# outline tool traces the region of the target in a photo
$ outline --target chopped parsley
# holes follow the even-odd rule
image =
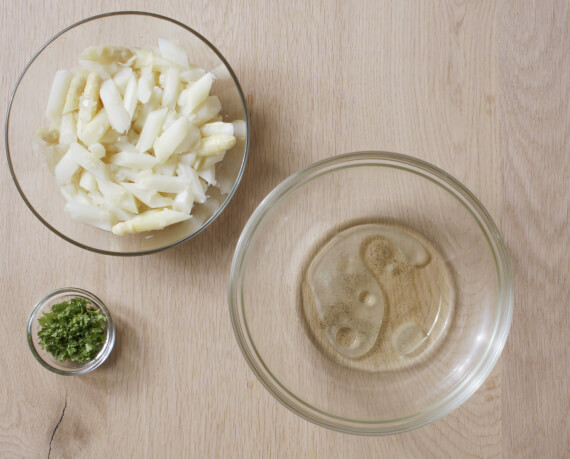
[[[106,318],[90,301],[84,298],[78,297],[53,305],[50,312],[44,312],[42,317],[38,319],[41,328],[38,333],[40,346],[51,354],[56,360],[63,361],[67,360],[84,363],[94,359],[104,344],[106,337]]]

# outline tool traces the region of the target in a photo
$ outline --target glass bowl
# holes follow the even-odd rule
[[[449,174],[423,161],[400,154],[380,152],[360,152],[330,158],[298,171],[275,188],[261,203],[247,223],[238,242],[231,268],[229,298],[231,319],[238,343],[251,369],[274,397],[295,413],[319,425],[344,432],[365,435],[385,435],[414,429],[444,416],[463,403],[481,386],[500,356],[509,332],[513,303],[512,272],[499,231],[477,198]],[[372,263],[383,261],[384,252],[374,252],[374,247],[391,247],[393,259],[406,256],[406,260],[381,264],[382,272]],[[440,274],[419,287],[410,275],[425,275],[427,268]],[[421,261],[422,246],[430,256]]]
[[[103,364],[112,351],[115,341],[115,328],[113,320],[109,311],[102,301],[94,295],[84,290],[76,288],[61,288],[50,293],[37,302],[29,316],[27,324],[27,338],[29,346],[34,356],[42,366],[55,373],[62,375],[79,375],[87,373],[97,368]],[[49,312],[54,304],[60,303],[78,297],[87,299],[105,316],[107,325],[106,330],[106,339],[101,349],[93,360],[83,363],[79,362],[67,361],[62,362],[56,359],[39,345],[38,333],[41,328],[38,319],[42,316],[44,312]]]
[[[5,129],[6,149],[10,171],[20,194],[29,208],[42,223],[59,236],[80,247],[100,253],[115,255],[138,255],[152,253],[186,241],[196,235],[214,221],[224,209],[232,197],[241,179],[246,163],[249,141],[249,119],[241,87],[231,67],[219,51],[203,36],[180,22],[155,14],[129,11],[105,14],[85,19],[66,28],[49,40],[32,58],[20,75],[10,101]],[[45,113],[48,96],[56,70],[76,68],[79,54],[89,46],[108,44],[131,47],[156,46],[159,37],[176,41],[186,50],[192,62],[213,73],[217,76],[211,91],[221,99],[223,119],[245,121],[245,138],[239,139],[222,163],[217,163],[216,176],[220,190],[210,186],[208,199],[204,204],[196,206],[192,212],[193,218],[162,230],[118,237],[111,233],[75,221],[64,210],[65,201],[42,155],[32,149],[32,143],[39,128],[46,125]]]

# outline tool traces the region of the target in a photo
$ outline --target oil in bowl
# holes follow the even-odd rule
[[[371,371],[399,369],[421,360],[444,336],[453,308],[453,291],[451,274],[438,250],[425,238],[411,229],[387,224],[365,224],[355,226],[340,232],[319,249],[309,265],[302,287],[304,312],[310,334],[322,351],[335,362],[356,369]]]

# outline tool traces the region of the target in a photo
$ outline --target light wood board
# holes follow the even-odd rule
[[[570,63],[570,2],[561,1],[337,1],[137,1],[5,0],[0,3],[0,99],[5,107],[20,71],[36,50],[57,31],[80,19],[97,13],[122,9],[148,10],[176,18],[207,36],[232,64],[245,92],[252,120],[252,141],[248,166],[239,190],[222,216],[206,231],[188,243],[152,256],[133,258],[108,257],[82,251],[54,235],[31,214],[15,189],[4,158],[0,170],[0,188],[2,197],[0,271],[0,457],[48,457],[86,457],[570,457],[569,301]],[[499,226],[511,257],[515,276],[515,309],[510,337],[500,361],[480,390],[461,407],[435,424],[393,437],[367,438],[332,432],[304,421],[276,402],[252,374],[236,344],[229,318],[226,293],[233,250],[244,224],[261,199],[287,175],[313,162],[340,153],[368,149],[407,153],[434,163],[459,179],[479,197]],[[118,327],[117,347],[106,365],[88,376],[65,378],[47,372],[31,357],[25,338],[25,323],[32,304],[44,294],[61,286],[78,286],[94,292],[110,306]]]

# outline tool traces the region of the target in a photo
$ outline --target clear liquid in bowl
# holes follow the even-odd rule
[[[454,298],[452,277],[442,255],[422,236],[409,228],[384,224],[366,224],[354,226],[339,233],[317,251],[307,270],[303,285],[303,307],[309,330],[318,347],[336,362],[349,367],[370,371],[392,370],[402,368],[419,361],[444,337],[452,313]]]

